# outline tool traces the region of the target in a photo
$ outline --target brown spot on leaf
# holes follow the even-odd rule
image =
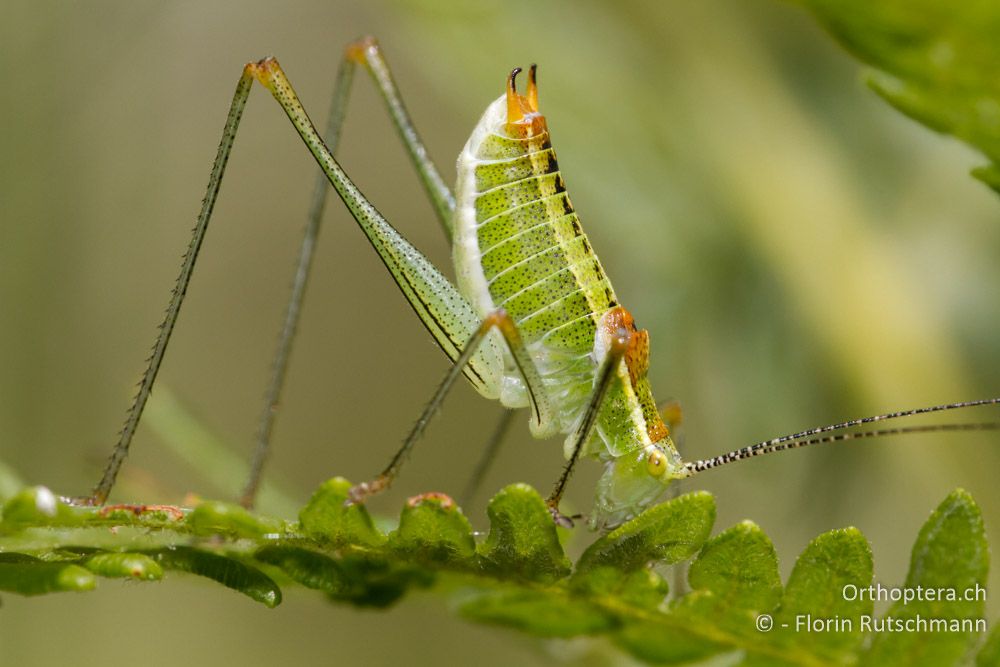
[[[449,509],[453,508],[455,504],[453,499],[447,494],[440,492],[428,492],[408,498],[407,503],[409,507],[416,507],[425,502],[434,502],[440,505],[444,509]]]

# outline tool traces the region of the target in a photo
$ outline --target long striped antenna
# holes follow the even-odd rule
[[[1000,397],[946,404],[895,412],[852,420],[822,427],[815,428],[757,443],[712,458],[686,463],[685,468],[690,475],[753,457],[806,446],[858,439],[915,433],[1000,430],[1000,422],[957,424],[942,424],[883,429],[823,436],[822,434],[853,427],[887,420],[944,411],[1000,404]]]

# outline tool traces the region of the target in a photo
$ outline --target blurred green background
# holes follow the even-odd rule
[[[378,35],[429,149],[450,181],[455,155],[512,66],[538,62],[541,97],[572,197],[620,297],[652,335],[651,379],[660,399],[677,397],[686,411],[684,456],[697,459],[788,432],[876,412],[1000,394],[1000,221],[998,197],[966,174],[980,157],[898,115],[862,85],[859,68],[799,8],[776,2],[414,2],[5,3],[0,32],[0,171],[0,458],[29,481],[77,495],[93,486],[122,419],[186,245],[236,80],[245,61],[276,54],[316,120],[323,118],[342,45],[364,33]],[[585,642],[535,643],[526,637],[456,621],[438,596],[418,596],[383,614],[329,606],[316,595],[294,589],[274,612],[208,583],[184,578],[159,585],[104,583],[96,593],[27,599],[4,595],[0,621],[0,653],[5,664],[123,664],[351,662],[365,664],[545,664],[556,658],[602,665],[617,658]],[[328,213],[268,472],[299,503],[327,476],[366,479],[385,464],[447,366],[346,213],[336,204]],[[276,104],[260,88],[253,93],[193,283],[160,377],[235,452],[248,455],[315,168]],[[979,500],[993,541],[1000,539],[997,436],[943,435],[868,442],[768,457],[706,474],[684,485],[716,493],[720,528],[751,517],[774,539],[785,575],[808,540],[827,529],[856,524],[872,542],[879,581],[901,583],[916,530],[949,490],[963,485]],[[383,213],[450,275],[449,251],[369,80],[357,76],[341,161]],[[370,502],[374,511],[391,516],[406,496],[431,489],[459,493],[499,410],[464,385],[451,397],[393,491]],[[168,450],[148,427],[141,427],[114,498],[177,502],[188,492],[231,498],[239,489],[220,486]],[[508,482],[524,480],[546,491],[562,465],[559,441],[532,442],[524,415],[469,515],[484,530],[484,498]],[[586,511],[598,467],[589,463],[572,480],[568,503]],[[571,549],[590,541],[582,529]]]

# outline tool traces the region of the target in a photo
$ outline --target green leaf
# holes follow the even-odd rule
[[[788,581],[780,607],[774,621],[776,639],[809,648],[812,652],[832,661],[838,660],[858,649],[863,638],[861,620],[872,613],[871,597],[845,595],[845,589],[856,590],[865,589],[872,584],[873,564],[870,546],[862,533],[853,527],[824,533],[813,540],[798,558]],[[844,624],[837,625],[839,621],[849,622],[849,626]]]
[[[285,574],[298,583],[311,589],[319,590],[338,595],[345,594],[352,589],[352,582],[344,576],[343,570],[335,559],[320,553],[302,547],[273,545],[260,548],[254,555],[255,560],[280,568]]]
[[[874,90],[900,111],[935,130],[952,135],[979,149],[991,160],[993,164],[974,170],[974,175],[1000,193],[1000,79],[996,75],[1000,53],[1000,4],[990,0],[963,0],[955,3],[932,0],[799,0],[813,12],[823,26],[852,54],[878,70],[870,75],[869,83]]]
[[[648,509],[638,516],[597,540],[584,552],[577,564],[577,569],[580,573],[601,565],[611,565],[623,571],[633,570],[642,567],[653,560],[668,564],[680,561],[693,555],[702,545],[708,537],[715,518],[714,498],[706,492],[694,492],[671,500]]]
[[[82,567],[72,563],[46,562],[28,555],[13,553],[0,553],[0,590],[31,596],[63,591],[84,591],[93,589],[96,583],[94,574]]]
[[[737,636],[759,636],[755,621],[759,613],[771,611],[779,602],[782,590],[777,565],[777,556],[772,543],[757,525],[745,520],[707,542],[690,568],[688,578],[692,592],[675,606],[674,612],[695,619],[705,619]]]
[[[90,571],[101,576],[111,578],[125,578],[148,581],[161,579],[163,575],[163,570],[156,560],[147,555],[138,553],[105,553],[94,554],[84,559],[81,564]]]
[[[571,637],[608,631],[616,625],[615,619],[587,601],[551,591],[531,590],[500,590],[481,593],[464,602],[459,608],[460,614],[471,620],[513,627],[528,633],[544,637]]]
[[[274,607],[281,603],[282,596],[279,587],[272,579],[260,571],[232,558],[191,547],[178,546],[149,553],[166,569],[181,571],[209,578],[270,607]]]
[[[981,513],[971,497],[964,490],[957,490],[948,496],[934,512],[922,528],[913,549],[909,572],[902,592],[919,597],[908,602],[901,600],[894,603],[882,620],[892,625],[896,631],[877,632],[863,663],[871,665],[903,664],[910,665],[947,665],[957,663],[971,648],[980,634],[977,624],[984,627],[985,581],[989,563],[989,554]],[[933,620],[946,623],[944,627],[920,626],[918,619],[928,623]],[[957,599],[940,599],[942,592],[949,592]],[[936,599],[926,599],[930,594]]]
[[[657,609],[664,601],[669,591],[669,586],[662,576],[649,569],[640,569],[624,574],[613,566],[600,566],[573,577],[570,583],[573,590],[586,593],[591,596],[615,598],[635,606],[647,609]]]
[[[170,505],[122,504],[97,507],[74,508],[81,513],[83,522],[89,525],[108,525],[119,526],[126,525],[141,526],[147,528],[174,528],[187,517],[185,511],[178,507]]]
[[[385,536],[376,530],[371,519],[363,505],[355,505],[345,506],[351,485],[345,478],[337,477],[327,481],[317,489],[307,505],[298,513],[302,529],[311,538],[335,545],[342,544],[355,544],[367,546],[376,546],[385,542]]]
[[[348,557],[339,562],[345,577],[355,587],[346,593],[330,596],[334,600],[348,602],[357,606],[383,608],[395,604],[410,588],[427,588],[436,582],[436,573],[425,568],[412,566],[406,562],[395,562],[388,558],[363,557]]]
[[[71,507],[60,500],[45,486],[28,487],[9,498],[2,508],[2,521],[0,521],[0,533],[15,531],[27,526],[71,526],[82,525],[88,512],[86,509]]]
[[[561,547],[553,520],[545,503],[536,490],[526,484],[514,484],[503,489],[490,501],[487,511],[490,522],[490,532],[480,551],[487,569],[494,572],[527,579],[553,580],[566,575],[570,570],[570,564]]]
[[[390,546],[399,552],[419,561],[427,563],[464,563],[471,567],[475,564],[476,547],[470,523],[451,498],[443,494],[426,494],[409,499],[402,512],[399,528],[390,535]]]
[[[202,535],[222,534],[236,537],[257,538],[285,533],[284,523],[278,520],[263,517],[253,514],[243,507],[236,504],[217,501],[203,501],[185,519],[195,534]]]
[[[742,636],[757,640],[760,634],[755,625],[757,613],[774,609],[780,599],[781,583],[777,567],[777,558],[773,545],[760,528],[751,522],[745,521],[728,529],[705,543],[689,570],[688,581],[693,590],[673,607],[674,614],[686,620],[687,625],[695,627],[706,625],[716,628],[715,636],[701,636],[682,627],[658,628],[647,625],[630,627],[618,637],[618,643],[647,660],[658,662],[686,662],[703,659],[739,646],[738,637]],[[729,636],[719,633],[717,629],[724,629]]]
[[[687,578],[692,589],[711,593],[720,603],[714,607],[717,613],[725,608],[761,611],[769,610],[776,606],[780,598],[782,589],[778,568],[777,557],[773,544],[757,525],[749,521],[745,521],[719,534],[706,543],[696,560],[692,563]]]
[[[400,599],[411,586],[429,586],[434,580],[432,575],[412,568],[394,567],[386,560],[366,557],[348,557],[336,558],[302,547],[282,545],[265,546],[253,555],[256,560],[279,568],[294,581],[309,588],[327,592],[332,599],[368,607],[386,607]]]
[[[677,625],[671,624],[666,627],[659,621],[650,622],[634,622],[627,625],[615,636],[616,644],[641,660],[651,663],[662,664],[686,664],[699,662],[732,648]]]

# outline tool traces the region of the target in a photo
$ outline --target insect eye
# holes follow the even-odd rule
[[[654,477],[661,477],[666,470],[667,464],[666,456],[658,449],[654,449],[650,454],[647,460],[647,473]]]

